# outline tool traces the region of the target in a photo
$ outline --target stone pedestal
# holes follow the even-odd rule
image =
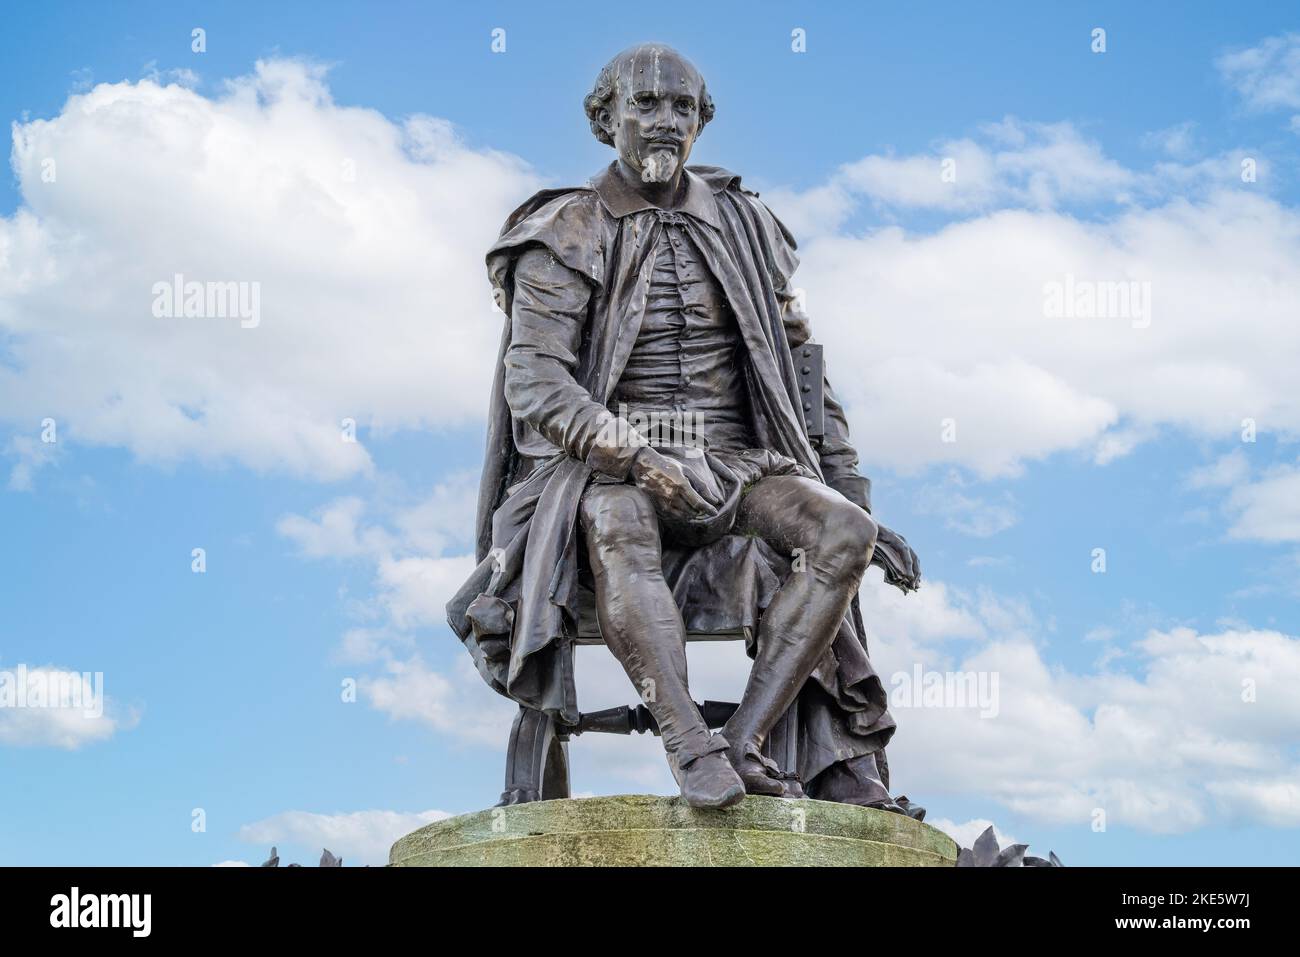
[[[956,843],[941,831],[898,814],[836,803],[751,796],[735,807],[722,810],[693,810],[678,798],[635,795],[535,802],[465,814],[425,826],[395,842],[390,853],[391,866],[955,866]]]

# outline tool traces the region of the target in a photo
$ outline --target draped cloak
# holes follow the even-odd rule
[[[578,503],[594,472],[625,474],[630,455],[609,451],[596,437],[611,417],[607,408],[640,329],[657,241],[666,217],[684,227],[733,311],[744,348],[744,378],[758,445],[787,457],[870,512],[870,482],[859,474],[842,409],[826,382],[825,435],[809,438],[794,364],[798,350],[811,336],[790,282],[798,263],[792,236],[737,175],[716,167],[688,167],[685,200],[675,211],[657,209],[628,186],[612,165],[582,187],[540,191],[511,215],[487,256],[489,279],[506,318],[492,390],[486,453],[479,493],[475,569],[448,606],[448,619],[488,684],[502,694],[571,726],[579,719],[570,644],[592,630],[592,598],[578,524]],[[881,752],[895,728],[881,681],[868,659],[861,615],[856,598],[832,645],[799,695],[799,775],[807,783],[834,765]],[[693,550],[664,545],[665,574],[690,632],[742,632],[752,658],[761,613],[790,569],[789,561],[757,538],[732,535]],[[544,347],[525,350],[511,340],[515,264],[523,251],[540,246],[590,289],[584,316],[545,315]],[[507,402],[506,363],[523,364],[523,384]],[[516,413],[525,407],[532,424]]]

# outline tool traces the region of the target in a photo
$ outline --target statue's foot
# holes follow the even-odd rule
[[[908,816],[920,822],[924,821],[927,812],[925,807],[914,804],[904,795],[896,798],[895,802],[903,811]]]
[[[695,758],[679,770],[678,778],[682,796],[690,806],[698,808],[722,808],[731,806],[741,801],[746,793],[746,788],[741,779],[733,769],[724,752],[716,751]]]
[[[796,775],[784,771],[782,776],[783,792],[782,797],[790,799],[805,799],[807,796],[802,788],[801,784]]]
[[[770,760],[763,757],[754,743],[747,742],[740,746],[732,745],[727,754],[732,766],[744,785],[746,793],[780,797],[788,796],[786,783],[778,766]]]
[[[540,791],[533,789],[509,789],[502,792],[501,797],[495,806],[499,807],[534,802],[541,800]]]
[[[907,812],[903,807],[892,801],[882,801],[878,802],[873,802],[863,805],[874,809],[887,811],[907,816]]]

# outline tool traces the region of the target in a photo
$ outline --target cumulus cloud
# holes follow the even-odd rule
[[[1211,781],[1207,789],[1218,798],[1243,810],[1247,816],[1270,826],[1284,828],[1294,828],[1300,826],[1300,774],[1294,773],[1257,780]]]
[[[358,688],[371,706],[395,719],[418,721],[453,740],[483,746],[499,751],[505,748],[512,721],[518,710],[518,706],[492,691],[474,669],[467,653],[458,658],[448,674],[429,668],[418,655],[405,660],[389,657],[382,673],[365,677],[358,681]]]
[[[1053,207],[1065,202],[1117,201],[1138,185],[1140,176],[1105,156],[1099,144],[1088,140],[1070,123],[1038,124],[1009,119],[984,127],[985,143],[969,139],[951,140],[939,145],[932,154],[902,157],[869,156],[843,167],[838,175],[851,192],[860,193],[884,205],[929,208],[958,212],[1001,206]]]
[[[379,566],[380,601],[398,628],[443,625],[446,620],[446,604],[469,576],[476,563],[470,554],[443,557],[413,557],[383,560]]]
[[[1294,728],[1300,725],[1300,704],[1286,689],[1300,677],[1300,637],[1245,626],[1206,634],[1189,628],[1152,629],[1127,645],[1126,670],[1115,670],[1104,660],[1091,671],[1075,671],[1047,661],[1042,650],[1042,627],[1024,606],[1007,607],[990,593],[970,595],[950,590],[940,606],[903,601],[884,590],[868,588],[863,591],[866,619],[874,624],[873,658],[891,690],[900,730],[889,752],[896,779],[911,794],[976,793],[996,800],[1015,813],[1059,824],[1090,824],[1099,808],[1108,824],[1156,832],[1183,832],[1222,818],[1273,824],[1296,812],[1284,803],[1300,766],[1294,747]],[[972,701],[899,699],[900,677],[918,667],[937,674],[997,676],[997,712],[985,718]],[[930,620],[962,609],[981,626],[983,638],[952,644]],[[931,796],[925,803],[941,807],[942,799]]]
[[[1149,132],[1142,137],[1143,146],[1160,150],[1176,160],[1186,159],[1194,154],[1196,146],[1196,124],[1189,120],[1160,130]]]
[[[124,709],[105,694],[103,674],[78,672],[51,665],[31,666],[20,663],[0,670],[0,745],[27,747],[54,747],[73,751],[87,745],[107,740],[120,730],[132,728],[138,721],[138,714],[131,709]]]
[[[364,431],[436,427],[478,420],[501,323],[493,314],[481,258],[508,211],[541,184],[520,160],[469,146],[440,118],[418,115],[396,122],[372,110],[335,104],[321,68],[299,61],[267,60],[211,98],[158,77],[99,86],[70,98],[56,117],[14,125],[12,163],[23,201],[14,215],[0,219],[0,417],[25,429],[50,416],[68,441],[125,447],[147,462],[234,462],[256,469],[329,479],[367,471],[371,463],[362,443],[345,441],[345,418]],[[233,318],[155,318],[155,287],[178,276],[194,282],[257,284],[261,321],[249,329]],[[33,462],[19,447],[20,469],[10,483],[29,484]]]
[[[1249,462],[1244,453],[1238,448],[1221,456],[1209,464],[1192,469],[1187,478],[1188,488],[1201,489],[1227,488],[1235,485],[1245,479],[1249,472]]]
[[[368,865],[381,866],[387,864],[389,848],[399,838],[425,825],[449,817],[447,812],[436,810],[417,812],[399,812],[388,810],[367,810],[348,813],[326,814],[292,810],[240,827],[239,840],[267,847],[291,844],[319,850],[325,847],[344,860],[345,865]],[[243,866],[243,862],[231,861],[218,866]]]
[[[1257,480],[1245,482],[1236,486],[1229,495],[1226,506],[1233,518],[1228,532],[1230,538],[1267,543],[1300,543],[1300,468],[1295,465],[1278,465],[1268,469]]]
[[[393,718],[418,721],[459,741],[502,747],[517,707],[491,691],[476,673],[467,654],[460,657],[449,675],[431,668],[416,647],[416,638],[436,629],[438,642],[453,642],[445,627],[445,606],[476,565],[469,549],[476,496],[476,477],[466,473],[452,475],[417,502],[371,507],[356,497],[341,497],[317,509],[311,516],[285,515],[276,526],[281,535],[297,544],[302,556],[316,559],[359,560],[373,569],[373,593],[351,604],[350,612],[360,623],[343,634],[336,658],[375,669],[358,678],[358,691],[371,706]]]
[[[359,522],[366,506],[360,497],[350,496],[335,500],[317,511],[313,518],[292,514],[282,517],[277,524],[277,531],[297,544],[303,556],[313,558],[350,558],[387,552],[393,547],[390,536],[378,527],[359,528]]]
[[[1300,327],[1292,320],[1300,306],[1300,218],[1294,209],[1243,189],[1217,191],[1197,200],[1126,209],[1111,217],[1086,220],[1052,210],[999,210],[919,235],[888,226],[860,235],[820,236],[805,245],[797,282],[805,291],[815,335],[828,346],[828,373],[846,404],[855,440],[869,468],[883,466],[910,472],[942,464],[964,467],[984,477],[1017,476],[1028,462],[1068,451],[1088,453],[1104,464],[1167,428],[1210,439],[1235,437],[1247,417],[1286,437],[1300,432],[1300,397],[1294,388],[1293,356],[1300,353]],[[1062,290],[1104,289],[1112,281],[1149,293],[1143,315],[1095,309],[1089,317],[1053,318],[1050,299]]]
[[[1169,429],[1210,439],[1234,436],[1248,417],[1284,437],[1300,433],[1300,399],[1292,385],[1292,358],[1300,349],[1300,221],[1296,208],[1269,196],[1266,158],[1244,149],[1197,155],[1186,123],[1154,137],[1176,157],[1146,168],[1126,167],[1069,123],[1030,123],[1010,117],[918,155],[870,155],[847,165],[806,193],[765,189],[764,198],[800,239],[802,264],[794,282],[804,291],[814,334],[828,346],[829,372],[848,408],[851,426],[867,466],[916,471],[939,465],[959,466],[987,477],[1017,476],[1027,463],[1065,452],[1084,453],[1103,466]],[[900,214],[940,213],[940,226],[916,233],[892,224]],[[1257,164],[1258,181],[1243,183],[1241,161],[1249,152]]]
[[[998,122],[984,123],[972,137],[941,140],[924,153],[901,155],[891,152],[869,155],[840,166],[827,181],[801,193],[778,187],[765,191],[765,197],[797,235],[809,238],[838,234],[859,205],[865,203],[887,218],[901,211],[936,211],[960,218],[1010,208],[1037,210],[1076,208],[1100,209],[1155,203],[1189,191],[1236,183],[1245,151],[1238,150],[1216,155],[1196,155],[1190,123],[1147,134],[1143,140],[1168,156],[1143,169],[1128,167],[1106,155],[1103,146],[1069,122],[1039,123],[1008,116]]]
[[[1227,53],[1217,59],[1216,65],[1223,78],[1242,99],[1247,108],[1255,111],[1300,110],[1300,33],[1290,33],[1268,38],[1253,46]]]
[[[1275,462],[1258,467],[1241,446],[1189,471],[1183,483],[1190,489],[1219,493],[1223,497],[1215,512],[1205,507],[1190,514],[1202,521],[1214,521],[1226,529],[1225,536],[1228,540],[1269,545],[1292,545],[1300,543],[1300,466],[1293,462]],[[1278,569],[1281,575],[1290,578],[1297,556],[1292,555],[1289,566],[1285,564]]]
[[[445,624],[445,605],[476,565],[470,552],[477,491],[477,476],[457,472],[436,485],[428,495],[413,504],[368,504],[360,498],[348,495],[327,503],[309,516],[288,513],[277,522],[277,532],[297,545],[302,556],[315,559],[359,559],[374,565],[375,594],[354,608],[358,616],[368,620],[381,619],[384,628],[397,632]],[[373,628],[351,634],[351,646],[354,651],[380,639],[384,631]]]

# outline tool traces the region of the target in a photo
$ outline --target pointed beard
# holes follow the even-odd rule
[[[652,152],[642,160],[641,178],[644,183],[664,183],[669,182],[676,171],[676,156],[674,151],[660,149]]]

